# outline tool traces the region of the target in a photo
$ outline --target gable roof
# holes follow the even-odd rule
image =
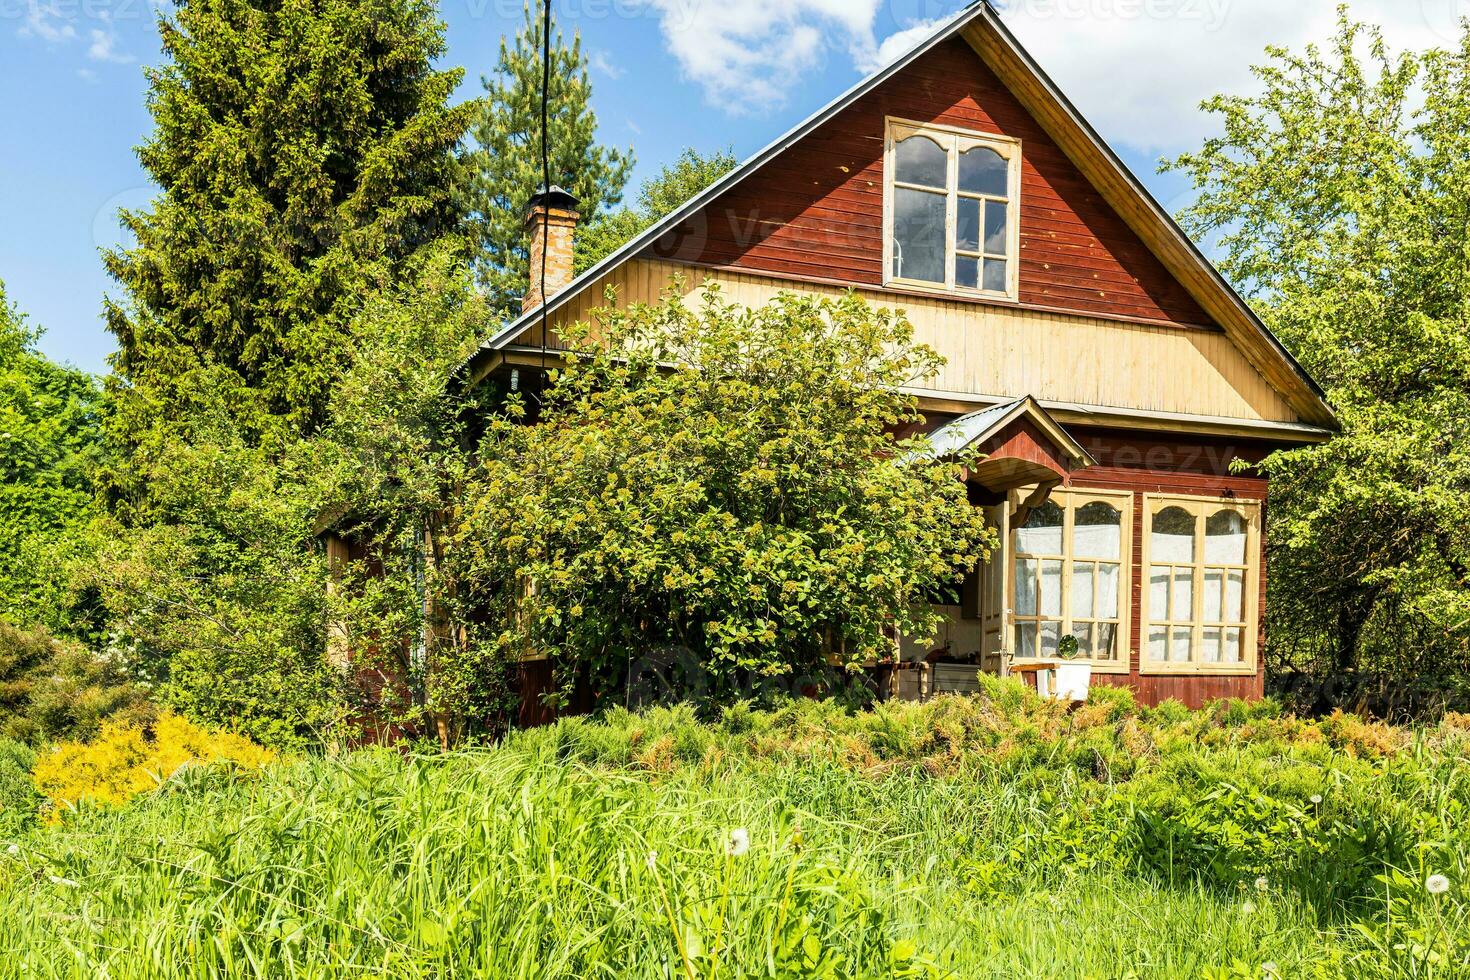
[[[1003,23],[987,0],[973,0],[902,56],[867,77],[576,278],[542,306],[515,317],[482,344],[465,367],[486,353],[509,346],[518,336],[574,298],[583,288],[632,258],[787,149],[945,41],[961,36],[1022,103],[1103,197],[1208,314],[1214,317],[1258,372],[1287,399],[1305,422],[1335,430],[1339,423],[1322,390],[1056,86]]]
[[[941,426],[927,436],[928,452],[938,459],[953,456],[972,446],[982,443],[999,433],[1016,420],[1024,418],[1036,425],[1071,462],[1078,469],[1096,465],[1096,459],[1047,413],[1032,396],[1025,396],[954,420]]]

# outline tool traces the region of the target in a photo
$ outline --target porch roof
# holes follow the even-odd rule
[[[941,426],[927,436],[930,450],[936,458],[955,456],[972,446],[981,446],[1003,432],[1007,427],[1021,420],[1029,421],[1043,434],[1057,452],[1068,460],[1071,470],[1083,469],[1095,465],[1096,461],[1034,398],[1028,395],[954,420]]]

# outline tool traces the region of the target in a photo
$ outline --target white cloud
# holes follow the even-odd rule
[[[940,17],[929,20],[925,20],[895,32],[878,45],[871,59],[858,64],[858,69],[869,73],[893,62],[930,36],[948,17]]]
[[[788,94],[831,48],[845,50],[855,64],[866,65],[875,57],[874,19],[881,0],[648,0],[648,6],[658,12],[666,45],[688,77],[702,87],[709,102],[732,112],[754,111],[782,105]]]
[[[1114,143],[1143,153],[1172,153],[1196,145],[1213,131],[1214,122],[1197,108],[1211,94],[1251,90],[1250,66],[1261,63],[1268,43],[1295,48],[1331,36],[1338,0],[999,0],[1003,19],[1088,118]],[[846,55],[857,72],[869,73],[905,54],[959,8],[962,0],[948,0],[941,9],[928,0],[805,0],[643,0],[658,15],[667,48],[711,104],[734,114],[780,107],[828,54]],[[1399,49],[1453,44],[1459,18],[1470,15],[1470,0],[1352,0],[1351,15],[1383,26],[1388,42]],[[899,29],[880,41],[875,32],[880,11],[899,7],[920,18],[899,19]]]
[[[134,60],[130,55],[120,52],[116,49],[117,39],[116,35],[108,31],[93,29],[90,33],[90,43],[87,54],[91,60],[124,64],[130,63]]]
[[[1215,130],[1214,120],[1198,110],[1199,103],[1215,93],[1246,93],[1255,87],[1249,67],[1263,62],[1267,44],[1299,49],[1308,42],[1328,39],[1335,26],[1337,0],[1010,0],[1001,14],[1007,25],[1108,141],[1146,153],[1173,153],[1197,145]],[[1383,26],[1386,40],[1397,49],[1449,44],[1455,35],[1456,13],[1470,14],[1470,0],[1356,0],[1350,8],[1354,18]]]
[[[625,72],[622,67],[613,62],[606,52],[599,50],[590,50],[586,56],[589,69],[595,73],[599,73],[610,79],[615,80],[623,76]]]
[[[72,40],[77,36],[75,28],[54,4],[45,4],[30,0],[25,18],[18,32],[21,37],[33,37],[49,43],[55,43]]]

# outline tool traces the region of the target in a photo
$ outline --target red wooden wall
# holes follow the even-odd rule
[[[646,254],[696,264],[872,286],[882,285],[883,169],[885,118],[890,116],[1009,136],[1022,141],[1020,302],[1025,306],[1192,325],[1211,325],[1205,313],[1114,212],[964,40],[955,38],[936,48],[785,151],[652,246]]]

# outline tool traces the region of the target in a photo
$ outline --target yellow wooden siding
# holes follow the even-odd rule
[[[1296,421],[1299,415],[1255,369],[1224,332],[1140,324],[910,295],[895,295],[880,289],[859,289],[870,302],[904,310],[914,326],[917,340],[938,350],[948,362],[925,389],[962,396],[1034,396],[1044,401],[1112,408],[1265,421]],[[591,319],[592,310],[605,305],[604,290],[610,284],[617,289],[618,303],[655,302],[676,275],[683,275],[685,302],[696,306],[700,287],[707,278],[718,282],[726,298],[744,305],[760,305],[782,290],[822,295],[840,295],[838,287],[637,259],[629,261],[585,289],[548,318],[553,325]],[[518,343],[539,344],[539,333],[533,328]]]

